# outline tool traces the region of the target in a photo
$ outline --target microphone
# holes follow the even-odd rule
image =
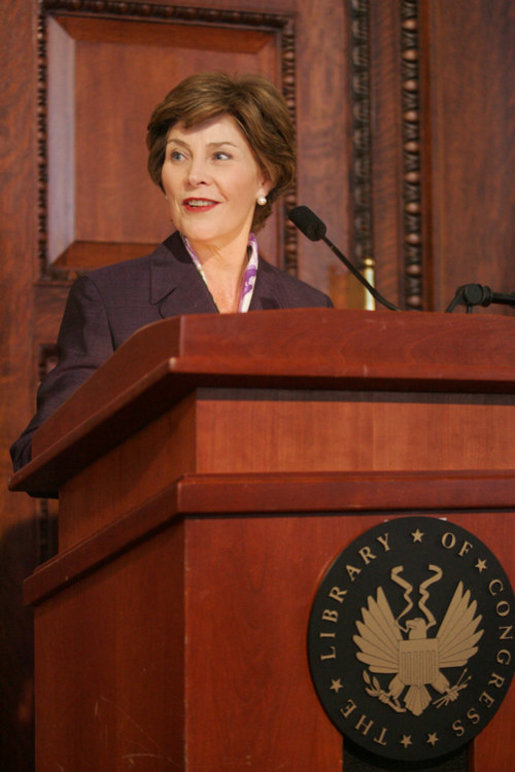
[[[288,217],[305,236],[312,241],[316,241],[323,240],[330,248],[334,253],[377,301],[386,307],[391,310],[400,311],[400,308],[384,298],[362,275],[356,267],[350,261],[326,236],[327,227],[315,213],[306,206],[297,206],[288,212]]]
[[[515,307],[515,293],[508,294],[493,292],[489,286],[471,283],[458,287],[453,299],[445,311],[450,313],[459,304],[465,305],[467,313],[471,312],[473,306],[480,305],[485,307],[493,303],[508,305]]]

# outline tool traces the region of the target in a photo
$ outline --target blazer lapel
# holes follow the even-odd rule
[[[150,302],[157,307],[161,318],[184,314],[201,313],[219,313],[208,289],[186,250],[179,233],[175,232],[162,244],[158,247],[151,257]],[[281,291],[281,283],[277,281],[277,271],[264,260],[259,257],[259,266],[252,299],[249,310],[268,310],[288,307],[287,299]]]
[[[150,302],[158,307],[159,314],[164,318],[176,315],[198,313],[217,313],[217,308],[205,284],[188,254],[178,233],[177,231],[159,246],[152,256],[150,269],[151,273],[150,282]]]
[[[279,285],[274,271],[266,261],[259,257],[259,263],[254,290],[249,310],[266,310],[277,309],[285,307],[280,293]]]

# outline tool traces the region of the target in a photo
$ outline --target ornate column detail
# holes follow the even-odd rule
[[[282,29],[281,42],[281,57],[282,89],[294,127],[296,120],[296,66],[295,43],[295,31],[293,21],[289,20]],[[287,213],[297,205],[297,193],[295,180],[286,193],[283,200],[284,236],[284,269],[295,276],[298,271],[298,230],[288,218]]]
[[[420,83],[418,33],[418,0],[401,0],[401,72],[402,94],[402,164],[403,252],[405,304],[408,308],[421,309],[423,305],[421,196],[420,118],[420,102],[419,97]]]
[[[369,0],[350,0],[350,29],[352,128],[352,167],[351,192],[353,200],[353,226],[354,240],[353,251],[358,261],[358,267],[362,270],[366,265],[370,275],[374,268],[372,205],[370,103],[369,70]]]
[[[38,163],[37,196],[38,258],[38,273],[40,278],[53,278],[48,276],[47,255],[47,234],[48,230],[47,205],[47,184],[48,180],[47,147],[47,48],[46,27],[44,11],[44,0],[39,0],[37,27],[37,155]]]

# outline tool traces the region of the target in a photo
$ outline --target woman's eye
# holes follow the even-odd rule
[[[215,160],[225,160],[230,159],[231,156],[225,151],[216,151],[213,156]]]
[[[184,154],[181,151],[177,150],[171,150],[169,156],[170,160],[176,161],[180,161],[184,158]]]

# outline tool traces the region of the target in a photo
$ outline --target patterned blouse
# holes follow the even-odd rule
[[[238,312],[247,312],[251,302],[258,269],[258,250],[256,238],[253,233],[250,233],[247,250],[248,258],[248,262],[243,277],[238,306]],[[193,262],[207,286],[206,278],[200,261],[188,240],[182,233],[181,235],[183,242]]]

